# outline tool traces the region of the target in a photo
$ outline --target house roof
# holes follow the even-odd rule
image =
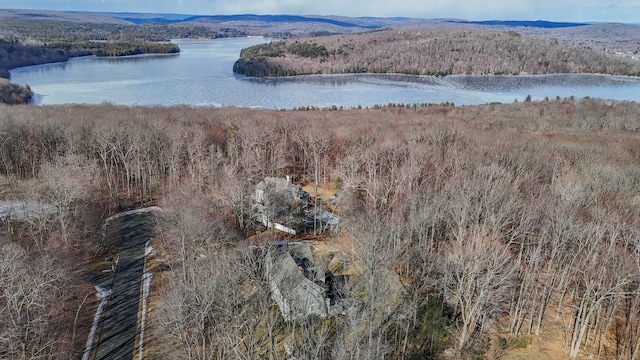
[[[308,196],[307,192],[303,190],[301,186],[296,184],[291,183],[288,179],[284,178],[267,177],[258,183],[255,188],[256,192],[261,191],[274,194],[278,194],[285,193],[291,196],[296,200],[300,200]],[[255,199],[259,201],[262,199]]]
[[[327,301],[325,297],[325,289],[304,276],[304,270],[296,262],[295,258],[308,255],[307,259],[311,260],[311,252],[308,244],[296,244],[288,246],[278,246],[270,247],[267,254],[267,268],[270,286],[273,295],[285,320],[293,320],[311,315],[327,316]]]
[[[357,307],[357,301],[336,297],[336,290],[341,290],[341,284],[336,287],[335,276],[327,277],[327,269],[332,275],[341,276],[357,276],[362,274],[362,267],[340,254],[341,250],[337,247],[321,242],[293,242],[275,241],[270,243],[266,256],[265,261],[269,284],[273,298],[276,302],[285,321],[295,320],[311,316],[325,317],[348,313]]]

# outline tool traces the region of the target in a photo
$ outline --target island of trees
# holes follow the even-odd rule
[[[80,358],[96,304],[90,279],[109,267],[118,250],[102,234],[101,221],[115,212],[151,205],[162,206],[159,235],[150,242],[157,252],[147,259],[148,270],[154,274],[145,348],[147,358],[206,359],[318,358],[322,359],[497,358],[509,353],[518,356],[639,359],[640,355],[640,215],[638,211],[640,184],[640,105],[633,102],[611,102],[584,98],[471,106],[393,106],[337,111],[278,111],[224,108],[84,106],[0,106],[0,199],[35,206],[28,219],[4,217],[0,238],[0,358]],[[326,318],[283,319],[273,298],[264,268],[264,252],[269,241],[303,239],[332,244],[362,269],[360,276],[345,281],[344,294],[359,304],[350,312]],[[254,215],[254,186],[266,177],[290,175],[296,184],[315,184],[330,195],[314,201],[342,219],[339,226],[316,235],[263,232]]]
[[[558,73],[597,73],[617,75],[640,76],[640,62],[578,46],[572,46],[553,40],[519,34],[514,31],[487,31],[452,28],[401,31],[389,29],[356,34],[347,34],[313,38],[281,41],[258,45],[243,50],[234,66],[234,72],[251,76],[281,76],[315,74],[368,73],[395,73],[440,76],[454,74],[481,75],[549,74]]]

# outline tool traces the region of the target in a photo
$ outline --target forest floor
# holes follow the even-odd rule
[[[329,202],[335,195],[335,190],[333,184],[319,184],[317,190],[317,195],[324,203]],[[316,191],[314,183],[311,182],[304,185],[303,189],[309,193],[311,197],[316,197]]]
[[[516,348],[507,350],[504,355],[497,357],[501,360],[560,360],[569,358],[568,347],[565,343],[564,336],[565,338],[562,322],[554,319],[556,313],[552,311],[553,315],[547,315],[545,318],[546,327],[539,336],[531,335],[532,336],[525,335],[528,341],[528,346],[525,348]],[[586,351],[582,349],[576,359],[580,360],[585,359],[607,359],[612,358],[606,354],[598,355],[590,346]]]

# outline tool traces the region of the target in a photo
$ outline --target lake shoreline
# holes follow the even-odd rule
[[[166,106],[173,105],[286,109],[305,107],[327,108],[336,107],[350,108],[389,104],[429,104],[452,103],[456,105],[471,105],[497,102],[506,103],[526,100],[529,95],[535,100],[575,97],[589,97],[618,100],[640,100],[640,78],[615,75],[588,74],[454,75],[441,76],[371,73],[308,75],[285,77],[251,77],[232,73],[232,67],[242,49],[253,44],[263,43],[269,39],[244,37],[209,40],[175,40],[183,50],[177,55],[140,55],[117,58],[80,57],[70,59],[63,63],[41,65],[14,70],[13,82],[30,85],[35,94],[32,105],[66,104],[97,104],[106,102],[119,105]]]

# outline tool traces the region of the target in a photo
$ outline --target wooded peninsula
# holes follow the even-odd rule
[[[580,357],[639,359],[640,353],[640,212],[640,104],[632,102],[611,102],[585,98],[472,106],[400,106],[338,111],[275,111],[228,108],[85,106],[0,106],[0,193],[5,201],[43,205],[27,219],[5,218],[0,247],[0,358],[79,358],[97,302],[86,274],[101,274],[116,250],[101,231],[102,220],[119,211],[153,205],[163,208],[147,271],[154,274],[144,357],[185,359],[280,358],[288,357],[325,359],[488,358],[519,356],[553,359]],[[264,262],[271,241],[310,239],[316,248],[329,248],[345,270],[330,266],[342,287],[332,296],[351,306],[337,316],[311,316],[285,320],[275,300]],[[255,220],[255,186],[267,177],[283,178],[287,175],[310,191],[311,203],[340,218],[339,225],[316,232],[315,226],[294,236],[267,230]]]
[[[394,73],[442,76],[454,74],[487,75],[547,74],[564,73],[595,73],[617,75],[640,76],[640,61],[613,55],[579,46],[572,46],[554,40],[520,34],[515,31],[488,31],[447,27],[438,29],[400,30],[393,29],[372,31],[363,33],[280,41],[257,45],[243,50],[234,67],[234,72],[251,76],[283,76],[319,74],[368,73]]]

